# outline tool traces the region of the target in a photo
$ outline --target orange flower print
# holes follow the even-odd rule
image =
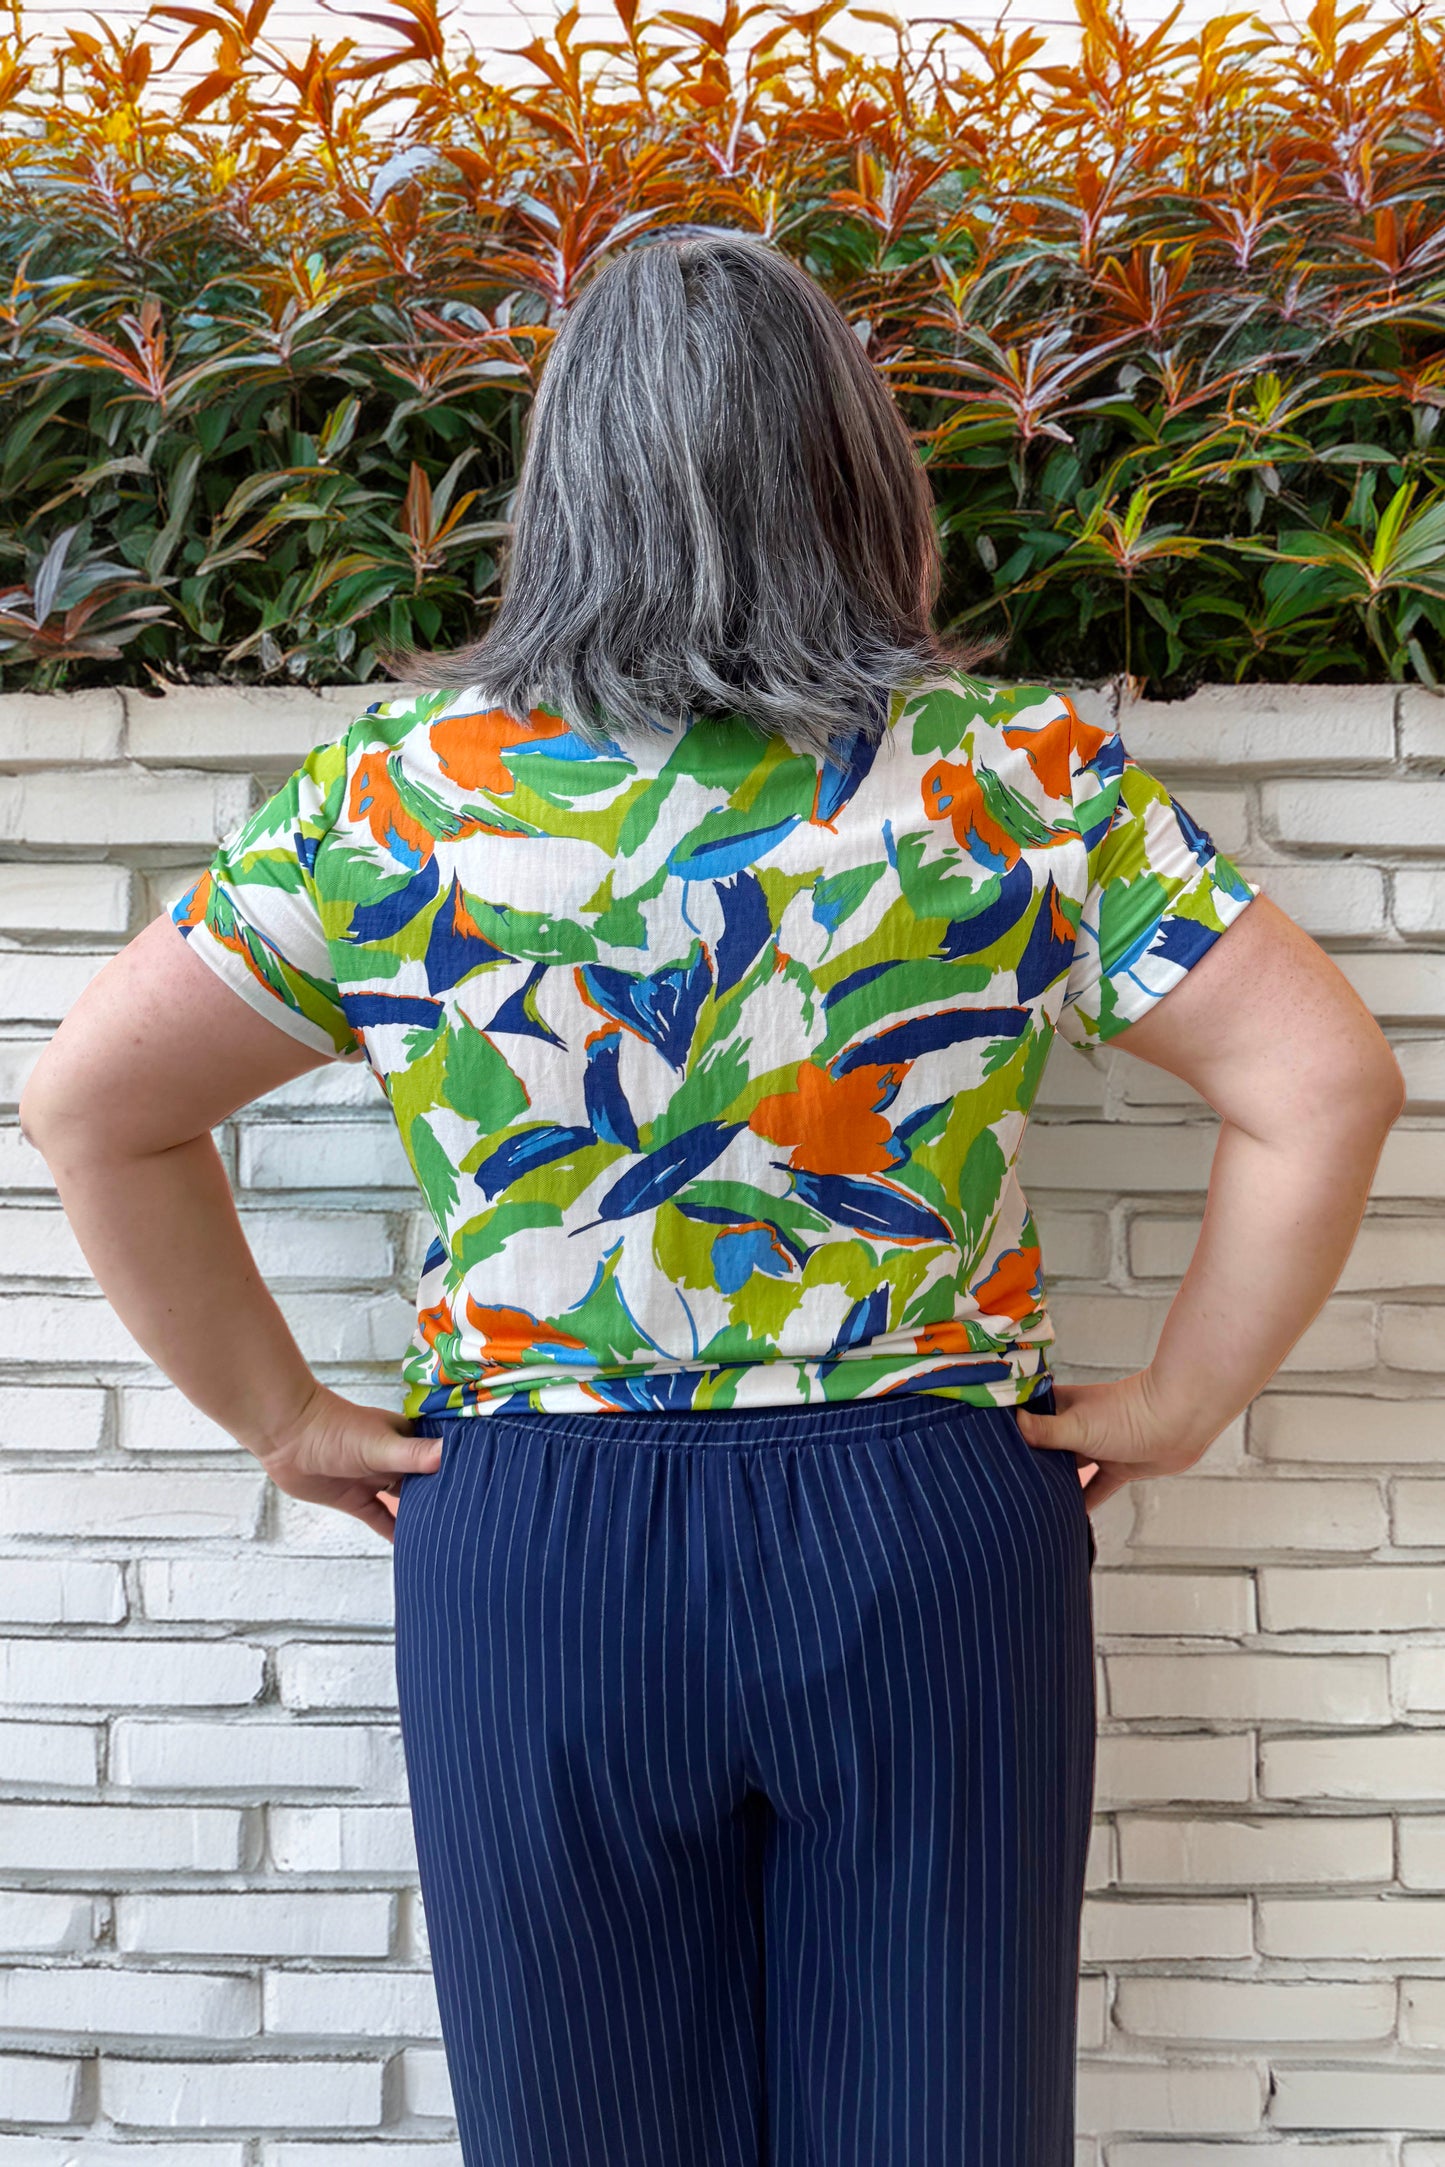
[[[483,1342],[482,1360],[488,1368],[505,1369],[524,1362],[539,1348],[548,1344],[582,1349],[586,1343],[557,1326],[544,1323],[523,1310],[506,1307],[483,1307],[468,1295],[465,1312],[468,1324],[481,1335]]]
[[[1071,702],[1060,696],[1067,713],[1044,723],[1017,722],[1003,726],[1002,735],[1009,747],[1022,750],[1048,798],[1067,802],[1072,798],[1071,751],[1077,746],[1080,765],[1087,764],[1104,741],[1107,732],[1084,722]]]
[[[892,1146],[891,1125],[878,1109],[892,1094],[900,1074],[897,1066],[861,1066],[838,1078],[807,1062],[799,1066],[795,1090],[764,1097],[750,1114],[749,1128],[777,1144],[792,1147],[791,1167],[816,1173],[862,1175],[886,1172],[898,1161]]]
[[[494,708],[445,718],[432,726],[428,736],[443,773],[462,790],[480,789],[501,797],[512,794],[515,780],[501,758],[505,748],[567,733],[567,725],[561,718],[534,709],[524,723],[504,709]]]
[[[1019,856],[1018,840],[999,824],[990,813],[971,761],[955,762],[939,759],[926,771],[921,785],[924,808],[930,819],[949,819],[956,842],[995,870],[1011,868]]]
[[[412,871],[417,871],[433,851],[433,837],[405,808],[392,776],[385,748],[370,748],[358,761],[350,782],[348,814],[352,822],[365,824],[376,841],[394,858]]]
[[[1039,1308],[1042,1300],[1041,1251],[1036,1244],[1006,1251],[999,1255],[986,1278],[972,1290],[983,1315],[1006,1316],[1018,1323]]]

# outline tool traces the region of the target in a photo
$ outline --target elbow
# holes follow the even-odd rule
[[[1368,1139],[1382,1140],[1403,1112],[1408,1100],[1408,1085],[1392,1047],[1381,1032],[1375,1041],[1339,1064],[1331,1096],[1335,1123]]]

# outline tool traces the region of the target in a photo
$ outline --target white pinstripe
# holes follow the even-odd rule
[[[405,1484],[396,1545],[398,1678],[408,1770],[446,2046],[466,2167],[1069,2167],[1078,1914],[1092,1785],[1093,1673],[1083,1501],[1071,1461],[1025,1447],[1007,1411],[906,1395],[851,1408],[701,1416],[501,1416],[448,1423],[441,1472]]]

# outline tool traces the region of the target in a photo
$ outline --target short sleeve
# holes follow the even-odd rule
[[[1087,845],[1088,885],[1056,1029],[1065,1039],[1086,1050],[1114,1037],[1172,989],[1259,892],[1166,786],[1130,756],[1118,731],[1087,730],[1080,747],[1090,756],[1074,770],[1073,793],[1080,835]]]
[[[285,783],[221,841],[209,865],[169,912],[194,951],[257,1012],[319,1054],[338,1060],[364,1057],[364,1047],[347,1020],[333,970],[316,875],[318,848],[339,815],[346,785],[347,753],[344,741],[330,740],[315,748]]]

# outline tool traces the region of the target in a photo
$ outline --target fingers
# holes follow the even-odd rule
[[[366,1471],[371,1474],[397,1476],[409,1473],[433,1473],[439,1467],[443,1441],[439,1438],[410,1438],[398,1436],[394,1439],[380,1437],[368,1440],[361,1448],[361,1458]]]
[[[353,1509],[355,1516],[384,1537],[388,1542],[394,1542],[394,1517],[378,1499],[372,1499]]]
[[[1032,1445],[1078,1452],[1088,1447],[1087,1422],[1081,1407],[1070,1405],[1049,1416],[1020,1406],[1015,1412],[1022,1435]]]

